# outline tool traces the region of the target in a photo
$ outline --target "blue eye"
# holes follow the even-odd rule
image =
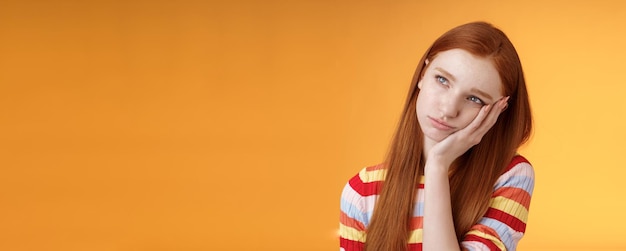
[[[479,98],[475,96],[471,96],[467,98],[469,99],[468,100],[475,103],[482,105],[486,104]]]
[[[436,79],[438,83],[439,82],[441,84],[447,85],[448,81],[445,77],[438,75],[436,75]]]

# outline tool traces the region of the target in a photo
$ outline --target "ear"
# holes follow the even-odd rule
[[[418,82],[417,85],[418,89],[420,89],[420,91],[422,87],[422,83],[423,75]],[[424,63],[425,65],[426,66],[429,64],[429,59],[425,59]],[[426,69],[423,69],[423,71],[424,70]],[[427,67],[425,67],[424,67],[425,68]]]

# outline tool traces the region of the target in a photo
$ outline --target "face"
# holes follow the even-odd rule
[[[444,139],[449,135],[469,125],[484,105],[492,104],[502,97],[502,83],[498,72],[490,59],[476,56],[462,49],[452,49],[437,54],[432,61],[427,63],[424,75],[418,84],[419,91],[416,108],[417,117],[425,137],[426,147]]]

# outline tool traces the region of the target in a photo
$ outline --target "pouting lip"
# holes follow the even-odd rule
[[[428,117],[431,121],[433,125],[434,126],[438,129],[445,130],[450,130],[454,129],[454,127],[448,124],[441,120],[433,118],[433,117],[428,116]]]

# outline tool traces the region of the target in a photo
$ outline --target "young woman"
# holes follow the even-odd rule
[[[518,147],[528,140],[532,125],[531,112],[521,64],[515,48],[503,32],[487,23],[476,22],[459,26],[441,35],[426,52],[418,64],[400,121],[385,162],[362,170],[348,182],[343,191],[341,200],[340,239],[341,250],[395,251],[404,250],[514,250],[525,231],[529,205],[534,185],[534,171],[528,161],[516,153]]]

